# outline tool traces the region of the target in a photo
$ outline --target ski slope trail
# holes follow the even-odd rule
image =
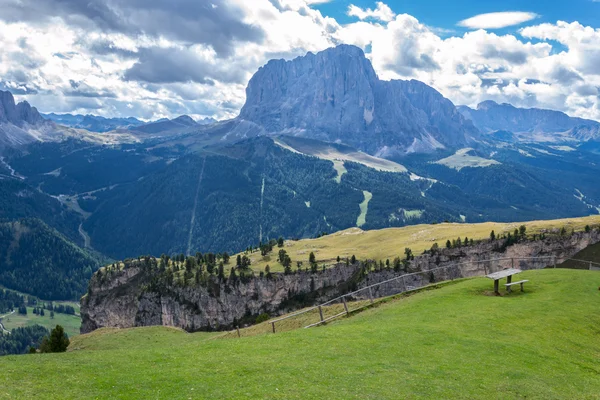
[[[204,156],[201,171],[199,175],[192,212],[190,222],[190,228],[189,232],[187,249],[186,253],[189,257],[191,255],[191,251],[193,234],[196,212],[198,202],[199,194],[203,178],[204,171],[206,159]]]

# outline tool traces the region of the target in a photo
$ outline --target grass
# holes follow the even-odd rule
[[[342,259],[355,255],[358,259],[391,260],[396,257],[403,257],[405,248],[411,248],[414,254],[419,254],[428,249],[436,242],[441,247],[445,246],[446,241],[456,239],[459,235],[463,240],[465,236],[477,240],[489,238],[490,233],[493,229],[497,235],[510,232],[522,225],[527,225],[528,235],[539,233],[543,230],[549,231],[565,227],[569,233],[571,230],[582,231],[586,225],[594,226],[600,224],[600,215],[587,217],[556,220],[523,222],[515,223],[492,223],[469,224],[449,223],[430,225],[416,225],[398,228],[364,231],[358,228],[353,228],[335,233],[316,239],[307,239],[296,241],[285,241],[285,248],[295,265],[296,261],[302,261],[305,266],[309,266],[309,253],[314,252],[319,264],[332,264],[339,255]],[[252,263],[252,268],[256,271],[263,271],[267,263],[273,272],[283,272],[283,266],[276,261],[278,248],[271,254],[263,258],[258,251],[248,255]]]
[[[368,210],[368,205],[371,200],[373,196],[372,193],[363,190],[364,200],[360,205],[360,214],[357,219],[357,227],[362,227],[366,222],[366,218]]]
[[[500,165],[501,163],[491,159],[487,159],[470,154],[474,149],[466,148],[468,149],[461,149],[451,156],[435,162],[437,164],[443,165],[449,168],[455,169],[459,171],[464,168],[469,167],[473,168],[480,167],[489,167],[495,165]]]
[[[530,280],[525,292],[499,297],[489,295],[492,283],[484,278],[468,280],[391,302],[323,327],[237,339],[213,340],[214,334],[188,334],[178,330],[158,327],[126,330],[105,330],[75,338],[68,353],[9,356],[0,359],[0,398],[70,399],[89,398],[185,398],[338,399],[458,398],[465,399],[514,398],[545,399],[598,399],[600,391],[600,353],[598,304],[600,276],[597,272],[557,269],[524,272],[522,277]]]
[[[10,331],[15,328],[35,325],[36,324],[43,326],[50,330],[57,325],[62,325],[69,337],[79,335],[81,323],[80,315],[70,315],[58,313],[54,313],[54,319],[50,318],[50,310],[44,310],[45,314],[44,316],[34,315],[32,307],[27,307],[28,315],[21,315],[16,312],[2,319],[2,323],[6,330]],[[75,310],[79,310],[77,306]],[[53,303],[58,305],[59,303]],[[72,305],[72,303],[67,304]]]

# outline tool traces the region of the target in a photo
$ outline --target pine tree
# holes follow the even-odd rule
[[[52,353],[65,352],[70,342],[62,326],[58,325],[51,331],[49,338],[48,336],[44,337],[40,346],[40,351],[43,353]]]
[[[496,237],[496,235],[493,229],[490,234],[490,239],[491,241],[495,241]]]
[[[521,225],[519,229],[519,233],[522,238],[524,238],[526,236],[527,228],[525,225]]]

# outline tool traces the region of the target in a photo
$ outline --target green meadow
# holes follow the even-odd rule
[[[251,398],[262,399],[369,399],[430,398],[492,399],[496,398],[561,399],[600,399],[600,312],[600,273],[580,270],[552,269],[524,272],[519,278],[530,280],[523,293],[516,291],[509,295],[492,296],[492,281],[484,278],[464,280],[410,296],[391,300],[378,306],[318,328],[298,329],[280,333],[260,333],[255,336],[223,338],[221,333],[187,333],[177,329],[158,327],[121,330],[102,330],[73,338],[68,353],[13,356],[0,358],[0,398],[73,399],[91,398],[112,399],[142,398],[147,399]]]

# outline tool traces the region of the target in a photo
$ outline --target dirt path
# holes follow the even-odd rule
[[[0,317],[0,331],[4,332],[8,334],[10,334],[10,331],[6,330],[3,324],[2,323],[2,319],[7,317],[15,313],[15,310],[5,315],[1,316]]]
[[[204,158],[203,161],[201,172],[200,171],[193,207],[190,222],[190,228],[189,232],[187,250],[186,254],[189,256],[191,255],[191,251],[194,225],[198,200],[198,199],[204,172],[206,158]]]
[[[84,241],[84,248],[87,249],[92,249],[91,245],[91,241],[90,237],[87,232],[83,229],[83,222],[79,224],[78,230],[79,234],[80,234]]]
[[[20,176],[5,160],[4,157],[0,157],[0,163],[3,165],[10,171],[11,177],[18,178],[16,179],[24,180],[24,177]]]

